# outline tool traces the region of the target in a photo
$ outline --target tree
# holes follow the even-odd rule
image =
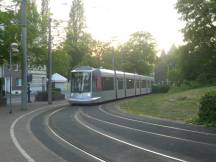
[[[150,33],[142,32],[137,32],[133,34],[132,34],[128,42],[127,42],[122,46],[120,50],[120,54],[122,53],[124,56],[124,67],[125,71],[132,72],[136,72],[140,74],[148,74],[152,72],[153,72],[153,68],[156,60],[156,52],[155,48],[156,46],[155,41]]]
[[[20,43],[21,37],[21,25],[20,27],[21,11],[20,7],[21,5],[21,1],[17,0],[13,0],[13,4],[11,1],[13,7],[8,9],[7,8],[9,7],[5,6],[1,7],[0,14],[0,20],[1,24],[0,31],[1,38],[0,43],[0,49],[1,55],[0,62],[4,63],[9,60],[8,59],[8,51],[9,47],[12,42],[17,42],[18,44],[22,44]],[[41,50],[38,45],[39,33],[40,16],[38,12],[37,11],[37,7],[35,3],[34,2],[28,1],[27,6],[27,10],[28,28],[27,39],[28,37],[27,43],[28,41],[28,55],[32,58],[34,58],[30,60],[33,61],[37,59],[37,58],[41,58],[40,54],[40,50]],[[19,61],[21,56],[23,55],[18,55],[12,60],[17,61]],[[17,9],[15,12],[14,7],[16,7]]]
[[[47,63],[48,53],[48,21],[50,14],[50,12],[48,8],[49,4],[49,0],[42,0],[41,3],[41,12],[40,14],[36,12],[38,14],[34,15],[37,16],[37,24],[34,23],[36,22],[30,23],[36,25],[34,28],[36,29],[37,35],[35,35],[34,43],[32,47],[32,48],[29,49],[31,53],[31,64],[42,65],[46,64]],[[36,8],[35,8],[36,10],[38,9]]]
[[[41,35],[41,43],[45,44],[45,45],[49,44],[47,42],[48,38],[47,35],[48,37],[48,21],[50,14],[48,6],[49,6],[49,0],[42,0],[41,3],[41,15],[40,13],[41,19],[40,31]]]
[[[163,49],[161,52],[160,58],[159,56],[158,61],[155,66],[155,81],[158,82],[163,83],[167,83],[168,77],[167,78],[168,70],[168,56]]]
[[[78,65],[82,60],[83,56],[88,52],[88,48],[86,44],[88,44],[88,40],[84,31],[85,25],[84,11],[83,4],[82,0],[75,0],[72,2],[72,6],[70,12],[70,18],[68,23],[66,39],[65,44],[65,49],[67,52],[71,57],[71,67]]]
[[[182,74],[183,73],[180,62],[181,60],[180,56],[181,47],[178,48],[174,45],[172,45],[172,46],[168,52],[167,57],[167,61],[166,63],[168,67],[168,80],[172,83],[178,85],[180,85],[182,82],[183,81]]]
[[[29,60],[31,64],[37,64],[44,65],[45,63],[45,57],[43,56],[46,56],[44,52],[44,50],[47,48],[42,48],[41,44],[40,40],[41,38],[40,31],[40,27],[42,23],[40,14],[38,13],[36,3],[33,1],[28,1],[27,6],[27,10],[28,28],[27,36],[28,50],[28,55],[30,59]]]
[[[103,50],[103,52],[101,62],[101,66],[104,68],[109,69],[113,69],[113,56],[115,53],[115,58],[117,54],[117,52],[115,51],[116,50],[111,47],[110,46],[109,44],[105,44]],[[115,65],[119,64],[117,62],[117,58],[115,64]],[[119,69],[117,68],[116,68],[117,70]]]
[[[91,35],[92,34],[87,33],[83,33],[82,40],[83,41],[79,42],[79,46],[78,46],[80,51],[82,55],[82,58],[79,59],[82,59],[78,62],[77,62],[76,66],[89,66],[96,67],[96,62],[93,52],[94,47],[95,43],[95,39],[94,41]]]
[[[111,54],[112,54],[112,49],[111,51],[110,43],[103,42],[94,40],[92,46],[91,45],[92,56],[94,63],[94,67],[97,67],[110,68],[110,62],[111,64],[112,65],[111,59],[108,57],[107,56]]]
[[[62,47],[58,47],[57,49],[53,51],[53,73],[58,73],[64,76],[65,76],[69,77],[69,73],[71,69],[70,68],[70,56],[64,51]]]
[[[184,70],[183,77],[189,80],[211,80],[216,78],[216,59],[215,55],[216,51],[216,5],[215,0],[198,0],[194,1],[190,0],[178,0],[176,6],[177,11],[181,14],[181,18],[187,23],[183,30],[185,42],[188,43],[182,47],[181,50],[182,69]]]
[[[18,16],[16,12],[13,7],[5,5],[1,6],[0,7],[0,64],[7,63],[5,62],[9,61],[9,48],[11,43],[14,42],[19,42],[20,38],[20,31],[18,23]],[[14,58],[12,59],[16,61],[19,58]]]

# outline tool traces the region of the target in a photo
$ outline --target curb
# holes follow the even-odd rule
[[[67,103],[68,104],[64,103],[60,103],[62,104],[54,105],[43,106],[35,110],[30,111],[30,112],[25,113],[15,119],[12,123],[10,127],[10,138],[11,138],[13,143],[17,149],[25,159],[29,162],[35,162],[35,161],[23,148],[17,139],[15,135],[15,130],[14,132],[17,123],[22,119],[34,113],[39,111],[44,110],[44,111],[47,110],[47,111],[52,108],[60,108],[69,104]]]

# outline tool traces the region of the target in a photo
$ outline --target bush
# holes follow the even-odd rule
[[[216,91],[209,91],[211,92],[207,92],[200,100],[200,104],[198,116],[199,116],[199,121],[202,123],[208,123],[206,124],[216,123]]]
[[[60,94],[61,90],[60,88],[53,88],[52,91],[55,92],[59,92]]]
[[[206,84],[204,84],[199,81],[194,80],[192,81],[193,80],[189,81],[185,80],[182,85],[182,86],[186,88],[187,86],[187,89],[193,89],[202,87]]]
[[[35,100],[38,101],[47,101],[48,100],[48,96],[46,91],[42,92],[37,92],[36,97],[35,95]]]
[[[168,86],[170,85],[162,85],[156,84],[158,85],[153,85],[152,88],[152,92],[155,93],[167,93],[168,92],[170,87]]]
[[[4,96],[0,94],[0,106],[4,105],[5,107],[6,103],[6,97],[4,97]]]
[[[52,100],[64,100],[65,99],[65,95],[61,94],[60,90],[56,89],[52,91]],[[35,100],[38,101],[47,101],[48,99],[48,95],[46,91],[42,92],[38,92],[35,97]]]

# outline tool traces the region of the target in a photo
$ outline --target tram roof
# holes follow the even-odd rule
[[[79,66],[81,67],[77,67],[70,72],[74,72],[85,71],[89,71],[90,72],[95,70],[97,69],[89,66]]]
[[[80,71],[91,72],[97,70],[98,70],[103,73],[109,75],[114,75],[114,70],[99,68],[95,68],[88,66],[82,66],[78,67],[71,71],[72,72],[82,72]],[[153,77],[149,76],[140,75],[135,73],[131,73],[125,72],[124,74],[124,72],[116,70],[116,75],[119,76],[123,76],[125,74],[125,75],[131,77],[129,76],[134,77],[134,76],[136,77],[146,79],[153,80]]]

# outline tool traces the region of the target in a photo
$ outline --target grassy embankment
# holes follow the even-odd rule
[[[211,90],[216,90],[216,86],[212,87],[209,87],[193,89],[177,92],[173,92],[171,89],[171,92],[162,94],[153,94],[141,97],[128,100],[123,102],[120,106],[122,111],[125,111],[129,113],[140,115],[145,115],[157,117],[162,118],[187,122],[192,122],[197,116],[198,111],[199,107],[199,100],[202,95]]]

